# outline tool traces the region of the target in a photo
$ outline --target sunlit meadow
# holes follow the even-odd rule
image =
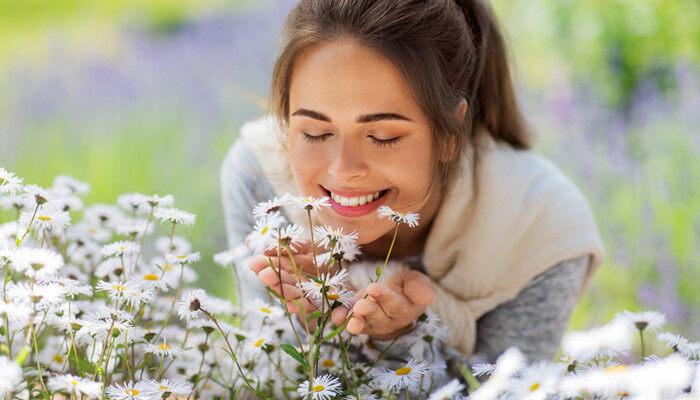
[[[57,175],[68,174],[91,184],[84,203],[114,203],[121,193],[173,193],[180,207],[196,213],[198,223],[186,228],[187,237],[203,259],[192,266],[198,279],[191,283],[222,299],[236,303],[232,271],[213,262],[213,255],[226,249],[218,185],[218,167],[241,124],[261,114],[280,25],[293,1],[240,2],[232,4],[216,1],[93,2],[64,0],[50,3],[9,0],[0,4],[0,164],[30,182],[49,188]],[[700,327],[700,107],[700,6],[694,1],[665,2],[660,0],[598,2],[594,1],[497,1],[493,2],[511,44],[522,103],[536,139],[536,150],[553,160],[579,185],[593,207],[609,255],[590,289],[575,311],[569,329],[583,330],[612,320],[619,311],[653,309],[662,312],[671,330],[697,339]],[[665,354],[664,341],[649,340],[645,353]],[[0,223],[12,222],[17,216],[12,208],[0,211]],[[632,343],[634,355],[642,351],[639,340]],[[34,361],[29,353],[24,365]]]

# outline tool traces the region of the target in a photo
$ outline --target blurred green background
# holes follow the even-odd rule
[[[213,254],[226,248],[218,184],[218,168],[240,125],[261,114],[282,21],[295,2],[290,0],[258,1],[170,0],[0,0],[0,164],[32,183],[49,186],[55,174],[68,174],[93,185],[87,202],[114,202],[120,192],[173,193],[178,207],[197,213],[199,222],[185,234],[205,257],[198,267],[202,286],[223,297],[234,298],[232,274],[210,261]],[[700,3],[695,0],[495,0],[494,7],[510,44],[521,102],[536,138],[536,150],[554,161],[579,185],[594,209],[609,254],[590,291],[576,309],[570,327],[575,330],[606,321],[617,311],[651,309],[663,311],[673,325],[686,334],[700,332],[700,71]],[[0,213],[3,222],[11,218],[11,213]]]

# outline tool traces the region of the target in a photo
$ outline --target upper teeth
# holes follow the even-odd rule
[[[352,206],[350,207],[366,204],[375,200],[380,196],[381,191],[371,194],[367,195],[358,197],[344,197],[331,192],[331,196],[333,200],[340,204],[344,206]]]

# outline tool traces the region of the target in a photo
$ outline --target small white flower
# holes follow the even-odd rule
[[[136,214],[140,214],[149,211],[150,207],[147,201],[149,196],[139,193],[125,193],[118,196],[117,200],[117,204],[127,211]]]
[[[115,206],[107,204],[93,204],[85,209],[83,215],[84,220],[102,226],[113,226],[125,218],[121,210]]]
[[[27,209],[20,214],[19,223],[25,230],[31,222],[34,229],[41,234],[47,231],[54,233],[62,231],[69,225],[71,220],[70,215],[68,212],[56,209],[50,206],[43,206],[38,209],[36,213],[32,210]]]
[[[225,251],[223,251],[218,253],[213,256],[213,260],[219,265],[223,267],[229,266],[236,262],[236,260],[240,260],[250,256],[250,250],[244,243],[240,243],[233,248]]]
[[[292,224],[279,228],[273,229],[269,237],[267,245],[265,249],[268,250],[274,249],[278,247],[278,243],[283,246],[287,246],[294,250],[298,250],[304,243],[309,241],[302,226],[296,224]]]
[[[619,319],[613,319],[610,323],[584,332],[570,332],[566,334],[562,343],[563,352],[580,362],[585,362],[599,356],[613,356],[629,352],[632,346],[632,340],[634,333],[634,328],[626,321]]]
[[[65,375],[59,375],[50,377],[48,381],[48,388],[52,391],[62,391],[80,398],[82,396],[86,396],[89,398],[99,398],[102,386],[102,382],[96,382],[89,379],[69,374]]]
[[[68,212],[73,211],[77,211],[82,210],[84,204],[82,200],[78,197],[74,195],[62,195],[54,200],[53,200],[51,204],[54,209]]]
[[[308,211],[317,211],[324,207],[330,207],[330,201],[329,197],[325,196],[320,197],[306,196],[291,196],[290,194],[289,200],[291,204],[301,208]]]
[[[494,370],[489,379],[478,389],[470,395],[470,399],[479,400],[496,399],[500,393],[506,389],[512,376],[518,372],[524,363],[525,359],[522,353],[515,347],[511,347],[504,352],[497,360]]]
[[[7,288],[7,294],[12,300],[30,303],[36,303],[37,309],[46,309],[64,302],[64,289],[60,286],[56,284],[36,284],[32,286],[27,282],[23,281],[21,282],[9,282]]]
[[[196,215],[182,210],[177,209],[173,207],[157,207],[154,212],[154,217],[162,223],[167,222],[174,224],[189,226],[194,224],[196,220]]]
[[[666,321],[665,315],[659,312],[653,311],[644,311],[635,313],[626,310],[617,314],[615,317],[629,322],[636,329],[642,331],[646,330],[651,331],[656,331],[663,327]]]
[[[144,392],[144,382],[139,382],[135,383],[131,382],[120,384],[116,383],[106,388],[106,394],[109,399],[116,400],[149,400],[150,397]]]
[[[153,290],[150,288],[142,289],[139,283],[128,281],[119,281],[115,282],[99,281],[96,286],[98,291],[107,291],[109,296],[114,301],[125,300],[129,304],[138,305],[152,300],[154,296]]]
[[[164,338],[160,344],[148,343],[143,347],[146,352],[155,354],[162,358],[181,358],[183,354],[183,349],[178,347],[174,347],[165,340]]]
[[[258,298],[254,298],[252,302],[246,305],[246,315],[261,318],[267,318],[276,319],[284,315],[284,311],[279,307],[275,305],[272,305]]]
[[[146,203],[150,205],[152,208],[159,207],[170,207],[174,204],[174,199],[172,195],[161,196],[154,194],[146,198]]]
[[[138,254],[141,250],[141,246],[137,243],[132,241],[118,241],[101,247],[101,254],[106,257],[118,256],[127,255],[134,255]]]
[[[376,378],[375,378],[381,387],[392,392],[406,389],[411,392],[415,392],[418,386],[419,379],[423,376],[428,374],[429,370],[429,365],[427,361],[418,362],[412,358],[407,364],[402,367],[395,370],[385,369],[377,374]]]
[[[463,389],[464,389],[464,385],[460,383],[458,379],[454,379],[442,387],[433,392],[427,400],[445,400],[452,399],[456,395]]]
[[[195,319],[199,317],[199,311],[202,309],[207,310],[208,297],[205,290],[201,289],[192,289],[183,295],[181,299],[178,302],[178,314],[181,319],[188,321]]]
[[[52,274],[64,265],[63,257],[59,254],[52,250],[43,248],[34,248],[29,247],[25,248],[20,248],[10,255],[10,260],[12,268],[17,271],[24,273],[27,277],[42,276]]]
[[[377,215],[381,218],[387,218],[393,221],[398,224],[401,223],[407,224],[410,227],[414,227],[418,225],[419,218],[419,214],[414,212],[408,213],[401,213],[393,210],[389,207],[385,205],[381,205],[377,211]]]
[[[91,296],[93,292],[91,286],[86,284],[82,284],[77,280],[68,277],[55,274],[51,274],[49,275],[38,277],[38,281],[44,283],[54,283],[59,285],[64,288],[65,295],[74,298],[78,295],[83,294],[81,295]],[[73,266],[68,266],[61,271],[65,274],[67,268]]]
[[[297,391],[301,399],[313,399],[328,400],[336,396],[340,392],[341,386],[338,378],[327,374],[315,378],[310,386],[308,379],[305,381],[298,385]]]
[[[262,253],[264,249],[268,246],[273,230],[281,226],[283,220],[279,218],[277,214],[267,214],[259,218],[256,218],[253,232],[246,238],[246,244],[256,253]],[[277,244],[275,241],[275,247]]]
[[[170,274],[166,274],[154,269],[150,269],[143,271],[138,271],[137,273],[130,275],[132,278],[137,280],[142,286],[156,288],[163,291],[169,290],[169,288],[177,286],[177,282],[173,278],[174,276]]]
[[[23,180],[15,175],[13,172],[9,171],[4,168],[0,167],[0,193],[8,193],[13,195],[20,191]]]
[[[511,384],[508,390],[518,398],[533,400],[539,399],[544,400],[550,394],[556,393],[557,388],[556,384],[562,377],[564,373],[564,367],[560,365],[543,362],[539,362],[533,365],[525,367],[518,378]]]
[[[18,211],[22,211],[31,208],[33,209],[35,206],[33,199],[26,198],[28,196],[18,194],[12,195],[0,196],[0,209],[6,209],[8,210],[13,209]]]
[[[153,399],[162,399],[164,394],[168,393],[177,397],[184,396],[189,396],[193,390],[192,384],[188,382],[175,380],[163,379],[159,381],[151,379],[143,382],[143,392]]]
[[[253,210],[253,216],[256,218],[264,217],[265,215],[275,213],[280,211],[283,206],[290,203],[289,194],[285,193],[281,196],[277,197],[277,196],[270,200],[258,203]]]
[[[330,251],[333,247],[332,243],[336,243],[335,246],[341,248],[350,247],[356,244],[359,236],[357,232],[353,231],[349,233],[345,232],[342,227],[335,228],[327,226],[315,226],[313,231],[316,244]]]
[[[88,193],[90,189],[90,185],[86,183],[80,181],[75,178],[68,176],[63,175],[59,175],[54,178],[53,185],[52,189],[56,192],[62,194],[67,194],[71,195],[80,194],[84,194]]]
[[[148,221],[142,218],[125,218],[119,222],[115,224],[115,229],[116,233],[120,235],[127,236],[135,237],[139,235],[146,233],[146,235],[150,234],[154,230],[153,225],[147,223]]]
[[[477,363],[479,364],[475,364],[471,367],[474,376],[479,377],[483,375],[488,375],[492,374],[495,369],[495,365],[488,363]]]
[[[31,203],[29,208],[33,209],[38,205],[43,205],[47,203],[56,199],[57,195],[50,190],[41,187],[37,185],[31,184],[23,187],[26,199]]]
[[[157,251],[161,254],[182,254],[191,252],[192,246],[190,242],[186,239],[180,236],[174,236],[172,239],[172,244],[169,236],[162,236],[156,239],[155,246]]]
[[[200,261],[201,257],[199,252],[195,252],[195,253],[174,255],[176,254],[165,254],[165,260],[170,263],[183,265],[186,264],[192,264]]]
[[[15,362],[4,356],[0,356],[0,395],[4,397],[7,392],[14,391],[14,389],[22,380],[22,371],[19,365]]]

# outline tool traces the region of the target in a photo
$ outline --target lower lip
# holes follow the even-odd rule
[[[331,204],[331,208],[338,214],[342,216],[349,217],[358,217],[363,216],[372,212],[382,204],[386,199],[389,193],[389,189],[387,189],[385,193],[377,199],[371,202],[364,205],[360,205],[352,207],[350,206],[343,206],[342,204],[338,203],[330,197],[330,193],[324,188],[323,189],[329,198]]]

